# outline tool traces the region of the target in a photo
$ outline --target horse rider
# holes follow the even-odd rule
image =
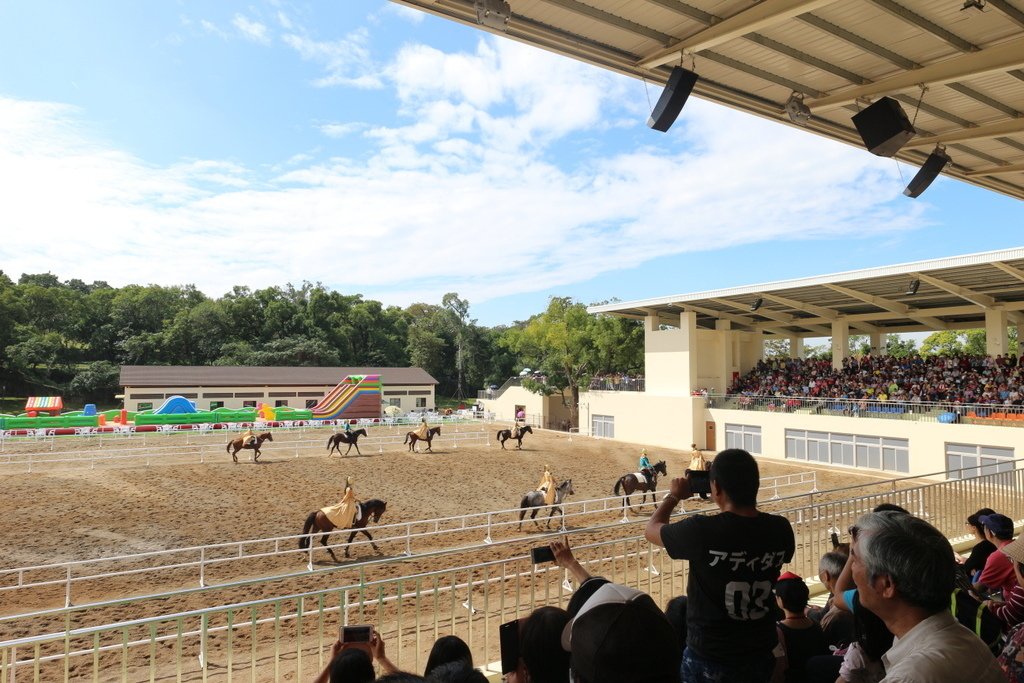
[[[345,420],[344,425],[344,433],[346,437],[350,437],[351,435],[351,421],[349,420]]]
[[[513,424],[510,430],[510,439],[518,439],[521,433],[520,425],[518,419],[515,419]]]
[[[427,421],[425,417],[423,417],[419,426],[415,432],[416,436],[421,440],[427,440],[429,435],[429,427]]]
[[[255,445],[257,440],[255,434],[251,428],[247,428],[241,435],[242,446],[244,447],[248,445]]]
[[[693,471],[705,471],[707,468],[707,463],[701,450],[698,449],[695,443],[691,445],[692,450],[690,463],[687,469]]]
[[[358,504],[356,500],[351,476],[346,477],[345,489],[341,500],[338,504],[321,509],[335,527],[340,528],[350,528],[354,522],[358,520]]]
[[[536,489],[544,494],[545,505],[552,505],[555,501],[555,490],[556,486],[555,481],[550,471],[549,466],[545,464],[544,469],[544,473],[540,482]]]
[[[651,481],[654,473],[653,467],[648,458],[646,448],[642,448],[639,463],[639,470],[647,479],[649,483]]]

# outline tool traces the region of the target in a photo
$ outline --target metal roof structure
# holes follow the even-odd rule
[[[864,146],[850,118],[868,102],[886,95],[899,100],[919,132],[896,156],[918,166],[937,145],[945,145],[952,160],[943,173],[1024,200],[1024,0],[652,0],[508,0],[512,14],[503,31],[478,24],[477,6],[491,5],[495,0],[392,0],[401,4],[625,74],[663,85],[672,67],[680,63],[700,74],[694,95],[793,126],[783,106],[794,92],[802,95],[812,114],[807,130],[860,147]]]
[[[334,386],[350,375],[380,374],[382,385],[437,385],[437,381],[424,370],[417,367],[267,367],[245,366],[121,366],[120,385],[126,387],[206,387],[229,386]]]
[[[716,320],[729,320],[735,329],[759,331],[772,335],[807,337],[831,337],[831,323],[847,321],[851,332],[862,334],[984,328],[986,310],[1005,311],[1010,324],[1024,325],[1024,247],[797,279],[588,307],[589,312],[641,319],[654,314],[670,325],[678,325],[680,311],[695,311],[698,327],[714,329]]]

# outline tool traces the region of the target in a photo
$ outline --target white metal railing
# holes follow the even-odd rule
[[[19,604],[18,595],[32,595],[44,587],[59,588],[66,608],[76,602],[74,587],[87,584],[94,587],[105,580],[129,576],[139,577],[151,597],[155,587],[172,592],[188,581],[205,587],[219,582],[210,580],[210,572],[215,570],[220,583],[237,578],[239,574],[250,577],[260,575],[254,560],[301,558],[306,563],[307,571],[315,573],[317,561],[326,561],[329,552],[359,548],[371,544],[370,540],[358,539],[347,545],[344,540],[353,530],[339,529],[328,533],[302,534],[243,540],[97,558],[0,569],[0,594],[8,606]],[[525,522],[531,530],[529,513],[538,509],[537,523],[549,525],[555,506],[538,508],[516,508],[367,527],[374,536],[372,543],[392,554],[410,556],[420,549],[420,543],[436,547],[438,538],[449,537],[464,548],[492,544],[500,535],[504,541],[528,539],[518,530]],[[554,518],[559,530],[567,530],[566,520],[575,521],[605,517],[611,512],[622,522],[629,522],[626,495],[579,501],[563,501],[562,514]],[[762,478],[760,489],[763,500],[777,500],[781,491],[789,494],[817,491],[816,471]],[[263,568],[268,579],[274,577],[273,571],[280,571],[280,563],[268,562]],[[326,546],[321,545],[320,539],[331,534],[338,539]],[[308,537],[310,541],[308,549],[298,549],[299,540]],[[669,491],[664,489],[648,495],[657,500]],[[629,501],[636,506],[642,493],[635,491]],[[37,596],[31,602],[38,608],[41,599]],[[235,575],[226,573],[236,566]]]
[[[494,661],[498,654],[497,625],[544,604],[564,604],[571,590],[563,573],[552,566],[532,567],[526,554],[514,551],[508,557],[375,580],[363,572],[357,580],[326,589],[202,609],[15,638],[0,642],[0,682],[14,681],[17,672],[36,680],[55,681],[87,676],[105,680],[151,680],[162,675],[205,679],[208,674],[226,675],[227,680],[279,680],[286,676],[305,681],[324,664],[340,623],[374,623],[385,639],[392,659],[402,669],[419,669],[427,650],[440,634],[454,633],[467,641],[477,661]],[[789,567],[803,575],[813,575],[821,553],[830,548],[828,532],[882,502],[898,503],[923,516],[949,537],[961,535],[964,518],[986,504],[1019,521],[1024,517],[1024,470],[897,488],[908,480],[885,482],[892,490],[795,507],[791,498],[779,512],[790,520],[797,538],[796,553]],[[612,540],[596,538],[602,529],[569,531],[576,556],[593,574],[642,589],[660,604],[685,591],[686,563],[672,561],[660,548],[649,546],[640,535]],[[457,550],[430,554],[441,564]],[[812,499],[830,492],[804,494]]]
[[[64,451],[52,450],[42,453],[29,451],[22,453],[10,451],[0,454],[0,473],[31,472],[37,469],[66,466],[70,464],[86,465],[93,469],[100,464],[132,464],[149,466],[163,459],[174,458],[176,463],[182,463],[182,458],[202,464],[210,460],[221,462],[227,457],[224,441],[187,442],[183,444],[120,449],[116,454],[95,450],[74,450]],[[262,449],[265,456],[287,454],[297,458],[301,455],[326,454],[326,443],[309,439],[277,440],[265,444]],[[473,443],[490,445],[491,430],[480,430],[478,426],[472,431],[445,431],[434,437],[434,442],[442,446],[456,448]],[[405,434],[389,435],[375,435],[371,433],[359,439],[359,447],[380,453],[404,445]],[[251,459],[252,450],[240,451]],[[348,449],[348,444],[341,444],[342,452]]]

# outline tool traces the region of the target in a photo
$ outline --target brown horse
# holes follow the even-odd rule
[[[637,490],[644,494],[641,505],[646,503],[647,492],[651,494],[652,502],[656,502],[654,494],[657,490],[657,478],[659,473],[667,477],[667,469],[665,461],[660,461],[652,466],[653,472],[648,479],[642,480],[632,473],[624,475],[616,483],[613,490],[614,495],[619,496],[621,487],[624,494],[623,508],[628,505],[632,510],[632,506],[628,497]]]
[[[328,440],[327,444],[328,448],[328,458],[336,451],[341,456],[340,445],[347,443],[348,447],[344,455],[348,455],[353,446],[357,449],[357,454],[361,455],[358,445],[358,440],[360,436],[366,436],[367,433],[365,429],[361,428],[350,432],[341,432],[333,434]]]
[[[258,459],[261,453],[260,448],[265,441],[273,441],[272,433],[266,432],[255,437],[255,443],[243,444],[243,439],[240,437],[228,442],[226,446],[226,452],[231,453],[234,462],[238,463],[237,453],[243,449],[250,449],[254,451],[254,462],[258,462]]]
[[[419,437],[417,433],[412,431],[406,433],[405,441],[402,443],[409,444],[409,451],[418,452],[415,447],[417,441],[425,441],[427,445],[426,451],[432,452],[431,445],[432,439],[441,433],[441,427],[439,426],[429,428],[427,437],[424,439]]]
[[[516,437],[512,437],[512,431],[508,429],[499,430],[496,437],[503,450],[505,448],[505,442],[510,439],[514,438],[517,442],[517,450],[521,449],[522,442],[525,433],[533,433],[530,425],[524,425],[519,428],[518,434]]]
[[[374,524],[378,521],[386,509],[387,502],[379,499],[371,499],[364,502],[357,502],[357,515],[351,527],[346,528],[353,530],[346,541],[345,556],[349,557],[349,545],[358,533],[364,533],[369,540],[375,552],[380,551],[373,541],[373,537],[365,528],[372,516]],[[310,533],[322,533],[321,542],[335,562],[339,561],[332,548],[328,546],[329,532],[334,531],[336,528],[321,510],[315,510],[307,516],[299,542],[299,549],[306,549],[310,547],[311,539]]]

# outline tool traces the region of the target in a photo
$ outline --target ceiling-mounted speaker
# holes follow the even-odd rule
[[[885,157],[891,157],[917,133],[899,102],[889,97],[883,97],[853,116],[852,120],[866,147],[871,153]]]
[[[675,121],[699,78],[695,72],[676,66],[672,71],[664,90],[648,120],[647,125],[651,128],[665,133]]]
[[[904,191],[904,195],[912,198],[916,198],[925,191],[951,160],[943,148],[936,148],[929,156],[918,172],[910,182]]]

